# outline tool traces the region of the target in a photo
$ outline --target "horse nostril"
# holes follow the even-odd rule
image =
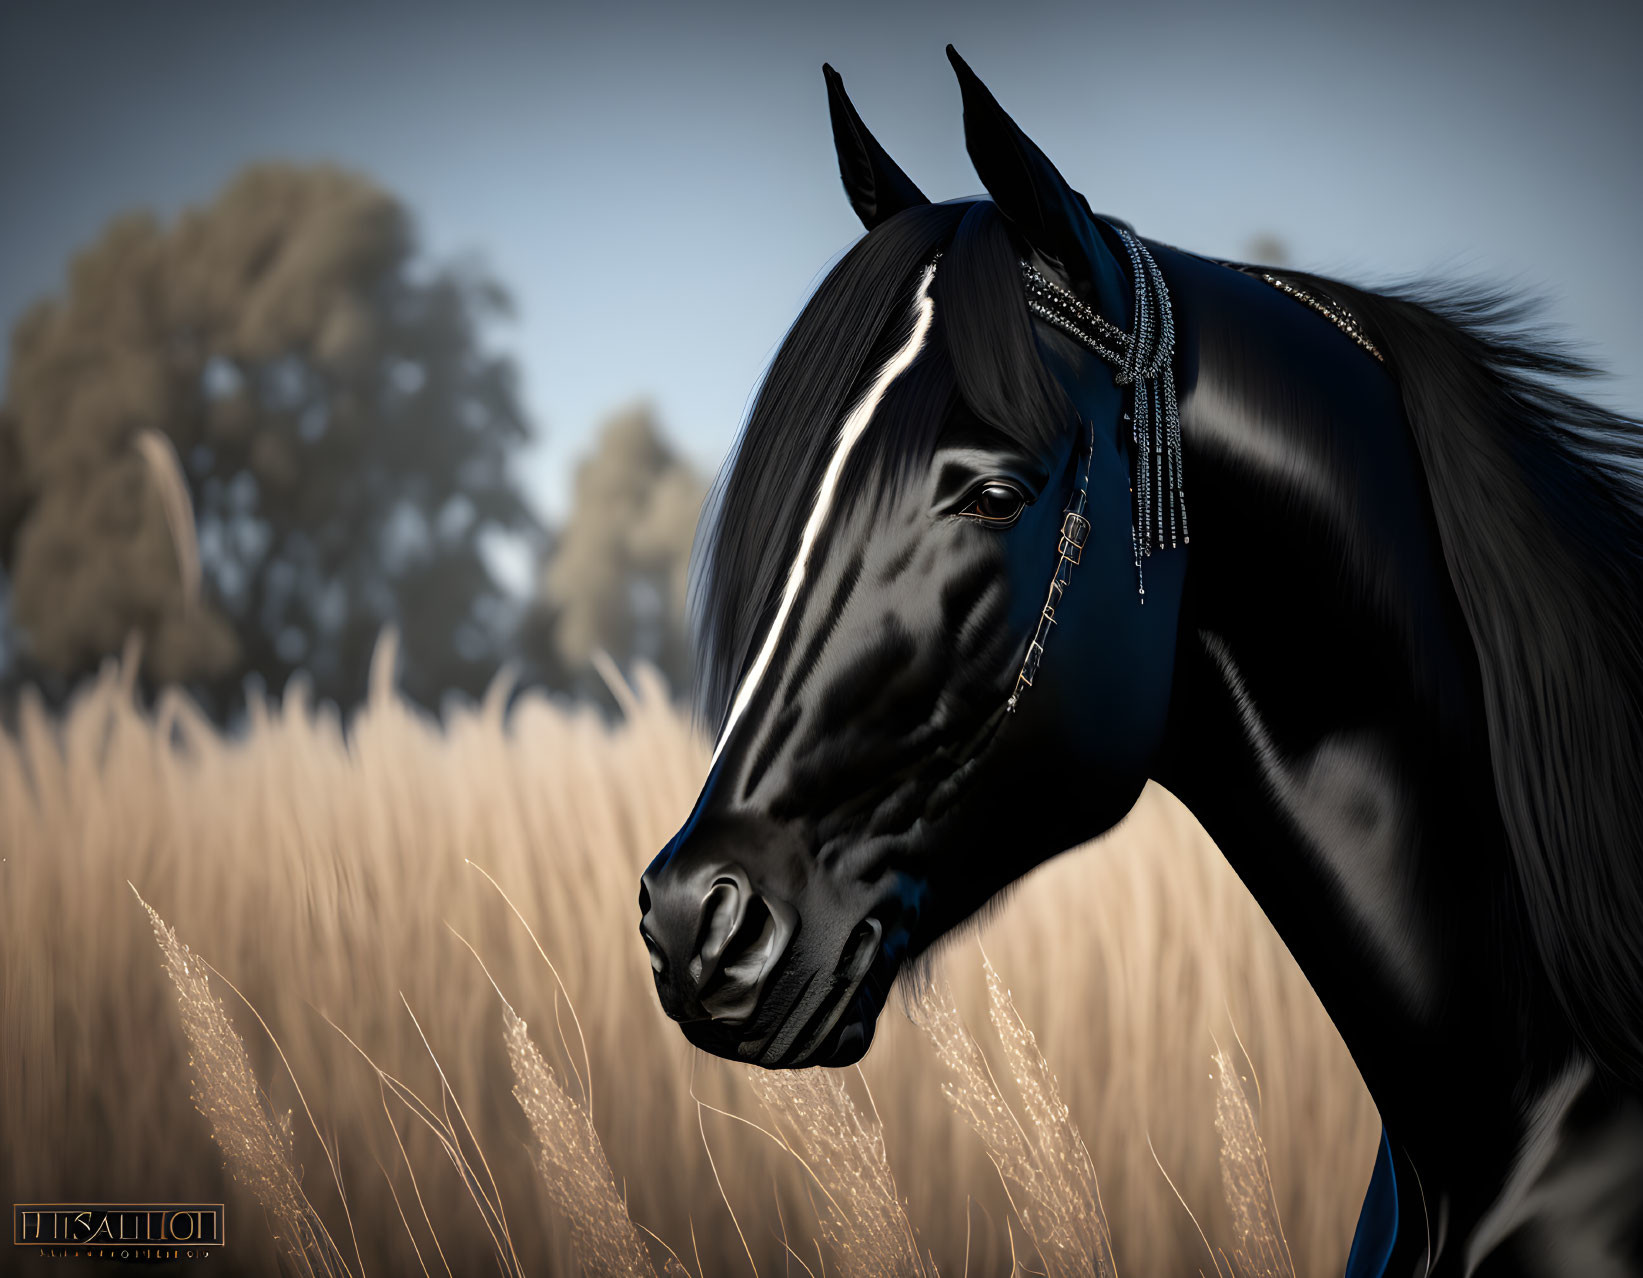
[[[702,930],[696,953],[690,963],[690,974],[699,986],[703,985],[730,943],[740,930],[751,893],[743,890],[744,881],[726,874],[715,879],[702,903]]]
[[[679,881],[668,875],[641,885],[641,930],[664,1006],[676,1019],[704,1016],[723,1021],[743,1019],[754,1012],[763,986],[785,950],[797,924],[796,913],[784,903],[763,897],[738,866],[723,866]]]
[[[701,986],[700,1001],[703,1008],[714,1020],[727,1021],[745,1020],[754,1012],[766,981],[779,963],[796,928],[796,914],[784,903],[752,893],[743,903],[737,924],[717,957],[717,966]]]
[[[720,972],[725,990],[744,990],[758,983],[778,955],[777,944],[780,937],[780,929],[775,917],[762,899],[756,899],[747,906],[742,922],[722,957]]]

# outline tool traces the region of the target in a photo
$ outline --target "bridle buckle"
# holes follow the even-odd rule
[[[1082,551],[1086,543],[1091,526],[1090,519],[1077,511],[1069,509],[1065,513],[1057,552],[1075,566],[1080,563]]]

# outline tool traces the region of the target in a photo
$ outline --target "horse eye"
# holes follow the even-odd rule
[[[964,513],[992,524],[1011,524],[1018,518],[1027,503],[1024,495],[1011,485],[996,482],[985,485],[976,495]]]

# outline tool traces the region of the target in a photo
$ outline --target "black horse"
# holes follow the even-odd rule
[[[1197,815],[1276,926],[1339,1027],[1386,1127],[1349,1263],[1350,1274],[1643,1274],[1643,434],[1563,388],[1585,366],[1524,339],[1519,307],[1475,293],[1422,298],[1377,294],[1294,271],[1263,273],[1132,239],[1122,223],[1096,216],[950,49],[962,89],[967,146],[990,198],[931,205],[865,129],[829,67],[832,118],[845,187],[868,232],[827,275],[775,356],[702,526],[697,577],[703,706],[718,730],[713,766],[693,812],[641,881],[642,927],[663,1005],[699,1048],[769,1067],[848,1064],[862,1056],[897,972],[1036,864],[1113,826],[1153,777]],[[1181,445],[1137,427],[1171,370],[1143,386],[1096,329],[1135,344],[1172,302]],[[1169,537],[1152,525],[1161,499],[1182,525]]]

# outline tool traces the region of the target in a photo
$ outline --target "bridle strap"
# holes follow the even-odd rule
[[[1057,550],[1057,561],[1046,600],[1005,710],[1013,713],[1023,691],[1034,683],[1050,630],[1056,623],[1056,609],[1070,581],[1071,569],[1079,563],[1092,525],[1086,514],[1090,471],[1094,445],[1094,423],[1089,425],[1077,487],[1063,515]]]

